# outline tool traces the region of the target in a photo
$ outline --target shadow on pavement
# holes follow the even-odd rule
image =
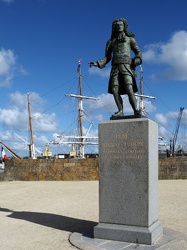
[[[11,214],[6,216],[8,217],[16,219],[23,220],[38,224],[44,226],[50,227],[52,228],[70,232],[75,232],[80,233],[88,237],[93,237],[93,227],[95,227],[98,223],[92,221],[88,221],[80,219],[64,216],[55,214],[47,213],[32,212],[24,211],[13,211],[6,208],[0,208],[0,212],[11,212]]]

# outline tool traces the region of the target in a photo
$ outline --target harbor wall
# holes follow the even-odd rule
[[[159,159],[159,174],[158,176],[160,180],[165,179],[187,179],[187,157],[185,156],[182,156],[178,157],[168,157]]]
[[[33,181],[37,181],[47,180],[45,181],[56,180],[71,181],[98,180],[98,162],[97,158],[90,158],[86,159],[20,159],[22,160],[16,159],[11,159],[6,160],[5,165],[5,172],[0,174],[0,180],[14,180]]]
[[[44,180],[48,181],[52,180],[73,181],[99,180],[99,175],[98,166],[99,158],[89,158],[87,159],[35,159],[37,160],[29,159],[10,159],[6,160],[5,165],[5,169],[4,173],[0,173],[0,181],[20,180],[25,181],[29,181]],[[159,179],[187,179],[187,159],[186,155],[181,157],[175,157],[163,158],[159,159]]]

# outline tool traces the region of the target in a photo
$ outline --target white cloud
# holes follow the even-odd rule
[[[3,47],[0,51],[0,87],[8,87],[10,86],[12,81],[16,74],[26,75],[28,74],[27,72],[22,65],[18,65],[17,61],[17,57],[14,52],[14,51],[9,49],[5,50]]]
[[[60,142],[60,139],[57,137],[61,134],[56,132],[52,134],[53,142],[57,142],[56,143]]]
[[[35,109],[36,111],[43,109],[43,105],[45,104],[45,100],[38,95],[40,94],[33,92],[31,92],[33,93],[23,94],[17,91],[15,92],[10,94],[9,96],[10,102],[9,102],[11,106],[15,106],[20,108],[23,109],[27,109],[28,105],[28,94],[29,94],[29,96],[30,102]]]
[[[21,65],[20,64],[19,68],[18,72],[19,71],[21,75],[28,75],[29,74],[27,70]]]
[[[158,113],[155,115],[155,118],[159,124],[162,124],[160,125],[165,127],[168,126],[168,117],[167,119],[166,115]]]
[[[166,128],[162,126],[159,126],[159,135],[160,137],[164,137],[164,139],[167,135],[168,137],[168,132]]]
[[[100,69],[96,67],[91,67],[90,69],[89,67],[89,72],[90,74],[94,74],[98,75],[102,77],[109,77],[110,76],[110,72],[111,68],[109,67],[105,67],[107,68]]]
[[[0,52],[0,86],[9,86],[14,74],[13,73],[15,69],[16,59],[16,58],[13,51],[9,50],[1,49]]]
[[[98,114],[100,115],[96,115],[95,118],[100,122],[104,120],[102,119],[104,119],[102,114]]]
[[[24,110],[20,110],[16,107],[12,107],[11,109],[0,109],[0,123],[1,123],[5,126],[11,127],[11,128],[13,127],[17,129],[21,129],[22,130],[26,128],[26,117],[28,117],[25,112],[22,111]]]
[[[9,96],[10,101],[9,102],[9,108],[0,109],[0,122],[4,125],[2,126],[8,127],[17,131],[24,131],[28,130],[28,106],[27,95],[21,93],[17,91],[18,92],[12,93]],[[56,117],[54,113],[48,114],[42,114],[41,112],[43,105],[46,102],[36,93],[34,92],[30,94],[31,112],[32,119],[35,130],[36,131],[54,132],[56,129],[57,125],[55,121]]]
[[[113,95],[109,94],[102,94],[97,97],[99,99],[96,101],[91,102],[89,101],[89,105],[87,105],[87,109],[88,108],[92,110],[105,110],[103,111],[107,112],[105,111],[112,112],[116,111],[116,106],[114,100]],[[88,102],[84,102],[87,103],[88,103]]]
[[[169,112],[165,115],[168,119],[175,121],[176,123],[179,116],[179,111],[171,111]],[[186,118],[186,112],[184,109],[184,112],[182,113],[182,117],[183,119],[185,115]]]
[[[10,139],[11,137],[12,139],[12,133],[9,131],[2,131],[4,132],[0,131],[0,135],[1,141],[6,141]]]
[[[164,43],[158,43],[147,45],[146,44],[145,51],[143,54],[143,61],[146,62],[154,64],[164,65],[166,66],[161,76],[171,80],[187,80],[187,72],[186,68],[187,62],[187,31],[182,30],[176,32],[172,34],[170,40]]]
[[[33,122],[33,128],[37,133],[37,131],[41,132],[45,131],[47,133],[51,132],[55,132],[57,129],[57,125],[55,121],[56,116],[55,113],[47,114],[44,115],[44,114],[38,112],[34,112],[32,116]]]
[[[11,104],[15,105],[19,107],[26,108],[27,104],[27,97],[26,95],[21,93],[17,91],[15,93],[11,93],[9,96],[9,97]]]
[[[1,49],[0,54],[0,66],[1,64],[0,71],[0,75],[7,74],[15,64],[15,56],[13,51],[9,50]]]

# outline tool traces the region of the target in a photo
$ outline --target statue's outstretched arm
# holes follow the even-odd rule
[[[96,62],[89,62],[90,67],[94,66],[100,68],[100,69],[104,68],[107,63],[111,60],[111,52],[112,54],[111,49],[111,40],[107,41],[107,42],[105,50],[105,57],[101,59],[100,59]]]
[[[95,66],[93,67],[98,67],[98,62],[89,62],[90,67]]]

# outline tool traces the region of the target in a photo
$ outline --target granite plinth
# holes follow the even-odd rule
[[[114,240],[126,241],[145,244],[152,244],[162,235],[163,231],[162,226],[158,219],[158,127],[156,123],[146,118],[137,118],[139,119],[117,120],[106,122],[99,124],[99,173],[100,177],[99,184],[99,223],[94,229],[94,238],[104,238]]]
[[[94,229],[94,237],[97,238],[104,239],[108,239],[117,241],[132,242],[130,243],[145,244],[150,245],[155,243],[163,233],[163,228],[160,222],[161,221],[156,220],[158,221],[154,223],[149,227],[128,226],[125,225],[115,224],[99,223]]]

